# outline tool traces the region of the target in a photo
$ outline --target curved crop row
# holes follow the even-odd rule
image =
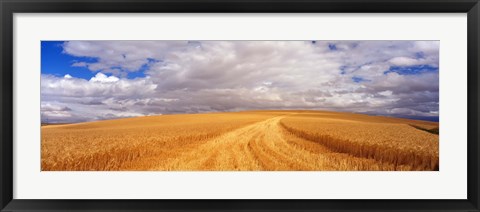
[[[321,127],[321,120],[311,123],[300,120],[296,120],[289,121],[288,118],[281,121],[280,124],[286,131],[294,135],[320,144],[336,152],[350,154],[354,156],[372,159],[386,163],[390,163],[397,167],[404,165],[408,165],[413,170],[439,170],[438,141],[435,145],[434,141],[416,140],[417,146],[409,146],[413,141],[401,143],[394,140],[400,140],[403,138],[387,139],[382,140],[378,137],[368,137],[368,133],[364,134],[365,138],[361,138],[355,137],[356,133],[346,134],[341,137],[332,133],[327,129]],[[397,129],[390,129],[394,131]],[[350,139],[345,137],[351,137]]]
[[[274,116],[274,115],[263,115],[244,113],[233,113],[231,114],[205,114],[162,116],[157,116],[114,120],[65,125],[55,125],[42,127],[41,160],[41,170],[46,171],[73,171],[77,170],[87,171],[124,170],[149,170],[156,167],[160,167],[187,151],[198,147],[206,141],[221,135],[227,132]]]

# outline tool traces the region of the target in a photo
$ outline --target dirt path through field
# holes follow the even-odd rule
[[[279,121],[286,116],[278,116],[232,131],[209,141],[195,149],[184,153],[170,162],[164,167],[158,169],[177,170],[309,170],[313,169],[322,163],[322,157],[312,157],[315,153],[297,147],[288,143],[280,126]],[[325,149],[325,153],[330,152]]]

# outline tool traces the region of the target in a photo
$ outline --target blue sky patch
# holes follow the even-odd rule
[[[95,73],[101,72],[108,76],[113,75],[110,73],[105,73],[101,71],[91,71],[87,67],[71,66],[75,63],[83,62],[88,63],[93,63],[98,62],[98,58],[86,57],[80,57],[72,56],[63,52],[63,45],[64,41],[41,41],[41,74],[52,75],[58,77],[62,77],[68,74],[73,77],[78,78],[89,80],[97,74]],[[161,61],[152,58],[148,58],[148,63],[143,65],[138,71],[134,72],[127,72],[120,67],[109,67],[112,69],[117,69],[126,74],[127,79],[132,79],[140,77],[145,77],[145,71],[149,69],[150,65],[154,63],[160,62]],[[124,59],[126,56],[124,53],[123,55]]]
[[[150,65],[154,63],[159,62],[158,60],[153,60],[155,59],[148,58],[148,63],[142,65],[138,71],[132,72],[128,72],[127,77],[129,79],[140,78],[138,77],[142,78],[146,76],[145,73],[150,67]]]
[[[337,48],[335,44],[328,44],[329,49],[333,51],[337,50]]]
[[[356,76],[354,76],[353,78],[352,76],[352,81],[356,83],[365,82],[369,80],[364,79],[364,78]]]
[[[76,57],[63,53],[63,41],[41,41],[41,74],[53,75],[58,77],[62,77],[67,74],[77,78],[81,78],[89,80],[92,77],[96,75],[86,67],[72,67],[72,64],[78,62],[87,62],[89,63],[98,61],[94,58],[80,57]]]
[[[438,72],[438,67],[434,67],[429,65],[415,65],[413,66],[391,66],[388,71],[385,71],[384,74],[387,74],[393,72],[397,73],[401,75],[416,75],[428,72]]]

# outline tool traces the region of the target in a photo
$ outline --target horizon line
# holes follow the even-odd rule
[[[188,115],[199,114],[222,113],[234,113],[243,112],[266,111],[309,111],[322,112],[345,113],[372,116],[399,119],[404,119],[421,121],[425,121],[439,123],[439,116],[424,116],[402,115],[375,114],[369,113],[354,112],[344,111],[322,110],[295,109],[272,109],[260,110],[250,110],[228,111],[211,111],[207,112],[187,113],[178,113],[156,114],[139,116],[121,117],[102,119],[93,120],[89,121],[71,122],[45,122],[41,121],[41,126],[50,125],[76,124],[81,123],[95,122],[100,121],[117,120],[121,119],[134,118],[154,116],[177,115]]]

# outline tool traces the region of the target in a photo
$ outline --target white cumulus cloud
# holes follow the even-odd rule
[[[88,81],[92,82],[109,83],[111,83],[119,81],[119,78],[118,78],[114,76],[108,76],[108,77],[104,74],[100,72],[93,77]]]

